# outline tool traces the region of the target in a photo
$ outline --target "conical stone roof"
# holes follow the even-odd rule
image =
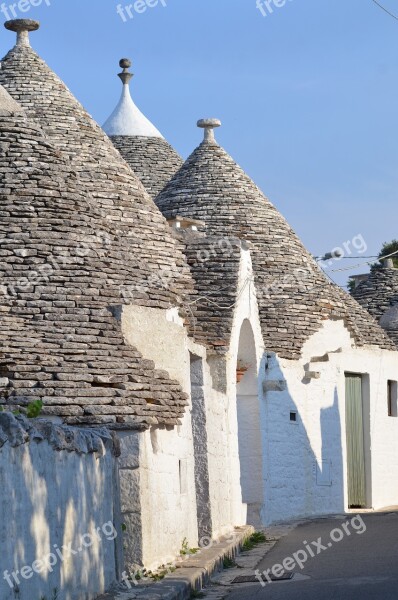
[[[152,424],[171,425],[177,423],[184,413],[186,398],[179,385],[163,371],[157,371],[153,363],[144,359],[138,351],[125,343],[119,319],[120,306],[123,302],[122,283],[130,284],[135,278],[133,255],[127,237],[116,234],[112,222],[102,216],[85,189],[84,183],[67,157],[50,142],[38,125],[29,120],[19,104],[0,86],[0,312],[0,406],[18,407],[40,398],[44,403],[43,414],[61,417],[71,424],[93,424],[106,423],[113,427],[143,428]]]
[[[360,283],[352,292],[352,295],[362,307],[366,309],[380,324],[394,341],[398,346],[398,324],[396,316],[398,305],[398,270],[391,265],[382,267],[378,265],[372,268],[368,278]]]
[[[15,100],[19,102],[33,122],[38,123],[56,148],[63,151],[80,177],[86,194],[104,217],[111,222],[116,230],[127,239],[132,251],[136,269],[136,282],[127,292],[132,302],[159,307],[178,305],[191,285],[186,262],[163,217],[145,191],[142,185],[122,158],[109,139],[60,80],[30,46],[27,32],[32,29],[31,21],[19,20],[6,23],[6,27],[18,32],[18,42],[3,60],[0,72],[0,82]]]
[[[128,70],[131,65],[130,59],[121,59],[120,66],[124,69],[119,75],[123,84],[122,96],[116,108],[103,127],[104,131],[108,134],[115,146],[145,187],[150,196],[154,199],[183,164],[183,160],[155,127],[139,110],[131,98],[129,83],[133,76]]]
[[[252,260],[263,335],[266,349],[278,353],[281,357],[295,359],[299,357],[305,341],[320,328],[325,319],[343,319],[357,346],[370,345],[393,349],[393,345],[373,319],[349,295],[328,280],[287,222],[260,190],[214,139],[213,128],[221,124],[215,120],[202,120],[198,125],[205,128],[205,138],[155,201],[168,219],[177,216],[205,221],[207,235],[227,240],[238,237],[251,243]],[[211,317],[215,309],[211,302],[201,301],[199,316],[210,341],[217,352],[225,352],[228,347],[224,344],[218,347],[211,342],[215,333]],[[206,284],[208,291],[207,296],[214,297],[214,285],[206,276],[206,268],[204,264],[199,270],[193,271],[203,297]],[[224,340],[229,340],[231,330],[225,329],[220,333]],[[216,253],[219,263],[223,262],[222,252]],[[222,287],[222,277],[215,286]]]

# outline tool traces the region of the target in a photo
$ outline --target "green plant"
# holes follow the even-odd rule
[[[205,594],[201,591],[192,590],[190,598],[192,599],[201,598],[205,598]]]
[[[53,588],[52,594],[51,596],[51,600],[59,600],[59,592],[57,588]],[[47,597],[42,595],[39,600],[47,600]]]
[[[196,554],[199,550],[199,548],[189,548],[189,546],[187,538],[184,538],[182,542],[180,553],[181,556],[185,556],[193,554]]]
[[[127,531],[127,527],[125,523],[122,523],[121,528],[122,532],[126,532]]]
[[[247,551],[252,550],[256,546],[258,545],[267,542],[266,537],[264,533],[259,531],[256,531],[248,538],[244,541],[242,548],[243,551]]]
[[[154,582],[162,580],[168,574],[168,570],[162,570],[155,573],[151,573],[150,577]]]
[[[379,254],[379,261],[382,265],[383,257],[394,253],[394,252],[398,252],[398,240],[395,239],[390,242],[385,242],[383,245],[381,250]],[[391,257],[396,268],[398,267],[398,254]]]
[[[134,574],[134,579],[138,581],[142,579],[144,577],[142,572],[138,570]]]
[[[43,401],[41,400],[31,401],[27,406],[26,411],[26,415],[30,420],[39,416],[42,410],[43,406]],[[56,594],[57,594],[55,598],[54,597],[54,591],[52,600],[57,600],[58,594],[59,593],[55,590]]]
[[[225,556],[223,560],[223,568],[225,569],[229,569],[235,567],[236,565],[235,561],[230,557],[229,556]]]

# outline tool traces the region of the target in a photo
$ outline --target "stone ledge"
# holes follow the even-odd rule
[[[244,542],[254,531],[253,526],[243,526],[235,529],[233,533],[213,544],[211,548],[202,550],[200,553],[187,558],[175,572],[167,576],[160,582],[149,584],[140,584],[128,591],[124,587],[124,591],[111,592],[100,596],[96,600],[189,600],[193,590],[200,590],[205,584],[209,583],[213,574],[222,569],[224,557],[234,557],[240,550]]]
[[[116,455],[114,441],[112,435],[106,428],[86,429],[80,429],[56,424],[48,420],[40,418],[34,419],[28,419],[22,415],[15,415],[9,412],[0,412],[0,450],[6,443],[14,448],[25,444],[34,442],[38,443],[46,441],[50,444],[55,451],[62,451],[75,452],[81,454],[85,454],[96,453],[101,456],[105,455],[107,446]]]

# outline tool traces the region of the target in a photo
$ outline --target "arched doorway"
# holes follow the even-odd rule
[[[247,523],[256,526],[261,526],[261,511],[264,499],[263,482],[263,465],[258,382],[257,359],[254,335],[250,322],[246,319],[243,323],[241,328],[237,360],[237,382],[236,386],[237,404],[239,455],[240,461],[242,500],[247,506]]]

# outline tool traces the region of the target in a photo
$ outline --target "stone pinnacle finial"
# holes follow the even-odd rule
[[[119,62],[119,67],[123,68],[123,72],[118,74],[123,83],[123,85],[128,85],[130,81],[133,77],[134,75],[127,70],[130,68],[132,64],[131,60],[126,58],[122,58]]]
[[[214,129],[221,126],[221,121],[217,119],[202,119],[197,122],[197,127],[205,129],[204,142],[212,144],[217,144],[214,133]]]
[[[29,32],[38,30],[40,27],[40,22],[28,19],[16,19],[7,21],[4,25],[7,30],[13,31],[17,33],[17,46],[30,46],[29,36]]]
[[[393,259],[392,258],[388,258],[383,260],[383,266],[386,270],[388,268],[393,269],[394,267]]]

